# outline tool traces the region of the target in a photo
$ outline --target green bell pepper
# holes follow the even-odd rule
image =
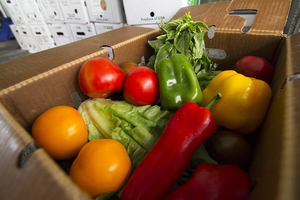
[[[158,64],[156,70],[159,84],[161,105],[163,109],[170,111],[175,111],[185,103],[188,102],[192,102],[200,104],[202,100],[202,92],[196,75],[191,64],[188,60],[185,55],[181,54],[175,54],[170,59],[166,58],[162,59]]]

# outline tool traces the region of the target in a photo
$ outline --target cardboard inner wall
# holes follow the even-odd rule
[[[299,96],[299,91],[300,81],[298,77],[300,70],[299,64],[300,40],[300,33],[289,37],[285,38],[280,49],[280,53],[277,59],[275,75],[272,88],[273,96],[269,111],[258,135],[259,136],[256,142],[256,151],[249,172],[254,188],[249,199],[299,199],[300,193],[299,189],[300,185],[299,182],[300,174],[298,170],[300,166],[299,157],[299,146],[300,141],[298,136],[300,127],[298,122],[299,116],[299,107],[297,103]]]

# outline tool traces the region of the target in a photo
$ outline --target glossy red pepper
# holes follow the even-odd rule
[[[195,103],[191,102],[187,102],[180,107],[174,114],[169,121],[159,140],[157,142],[148,153],[133,173],[124,189],[121,196],[121,200],[149,200],[158,199],[162,197],[178,179],[186,169],[191,159],[194,152],[203,142],[209,138],[216,129],[217,125],[208,109],[204,107],[200,107]]]
[[[227,165],[205,164],[201,164],[196,167],[194,174],[191,179],[186,183],[176,188],[164,196],[162,200],[214,200],[246,200],[249,193],[250,185],[249,177],[246,172],[239,167],[235,165]]]

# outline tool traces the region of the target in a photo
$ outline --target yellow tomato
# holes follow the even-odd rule
[[[82,147],[88,142],[88,132],[84,121],[79,112],[74,108],[67,106],[56,106],[46,111],[39,116],[35,121],[32,128],[32,135],[33,137],[40,147],[44,148],[47,153],[52,157],[57,160],[62,160],[71,158],[77,155]]]
[[[70,176],[73,181],[84,191],[88,193],[91,197],[95,197],[111,192],[115,191],[119,191],[125,184],[130,175],[131,171],[131,161],[128,155],[125,147],[119,142],[115,140],[111,139],[95,139],[86,144],[81,150],[76,158],[73,163],[70,170]]]

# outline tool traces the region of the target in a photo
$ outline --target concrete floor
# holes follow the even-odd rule
[[[23,50],[19,47],[18,43],[15,39],[11,39],[13,40],[0,41],[0,64],[6,62],[10,61],[11,60],[17,59],[17,58],[25,56],[30,54],[29,51],[25,50]]]

